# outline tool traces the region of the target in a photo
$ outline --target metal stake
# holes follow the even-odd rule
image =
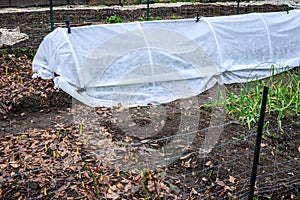
[[[53,0],[49,0],[50,8],[50,15],[51,27],[51,31],[55,30],[54,29],[54,19],[53,4]]]
[[[150,0],[147,0],[147,7],[146,16],[146,20],[149,21],[150,15],[150,8],[149,3],[150,5]]]
[[[255,186],[257,170],[258,166],[260,150],[262,135],[263,130],[265,113],[267,100],[268,91],[268,87],[265,86],[263,90],[261,105],[259,121],[258,122],[257,136],[256,140],[255,151],[254,155],[252,171],[251,176],[250,185],[250,189],[249,193],[248,200],[253,200]]]

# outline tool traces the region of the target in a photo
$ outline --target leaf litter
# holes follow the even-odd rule
[[[1,127],[0,150],[0,199],[24,199],[28,197],[35,197],[39,199],[95,199],[95,184],[86,167],[90,166],[93,170],[96,186],[102,199],[142,199],[146,197],[150,199],[198,199],[203,196],[236,198],[231,194],[238,190],[238,183],[243,184],[239,177],[230,172],[230,168],[226,169],[224,174],[216,174],[215,167],[218,167],[217,159],[223,160],[225,155],[231,156],[229,150],[211,152],[212,156],[209,160],[201,160],[192,152],[183,155],[167,169],[155,170],[145,168],[141,170],[134,169],[126,171],[121,171],[108,167],[106,163],[89,148],[83,145],[84,138],[82,132],[89,130],[87,129],[78,128],[78,124],[62,120],[73,115],[71,108],[70,97],[60,90],[54,89],[52,80],[32,79],[31,62],[26,56],[20,57],[13,55],[2,55],[0,65],[0,118],[5,126]],[[115,111],[111,108],[97,108],[96,112],[101,118],[98,129],[107,140],[100,140],[98,145],[109,145],[121,142],[123,146],[137,139],[125,136],[115,125],[111,113]],[[33,112],[39,113],[38,118],[53,112],[52,108],[59,104],[66,109],[50,116],[54,123],[49,123],[43,118],[45,125],[41,128],[34,124],[35,118],[30,119],[29,124],[16,125],[24,119],[30,118]],[[137,108],[133,114],[137,119],[128,127],[133,127],[138,125],[143,126],[148,123],[147,109]],[[149,147],[144,146],[145,150],[159,147],[161,143],[151,143]],[[273,144],[265,140],[262,146],[266,148],[271,148]],[[123,112],[125,108],[119,107],[116,112]],[[201,192],[198,186],[205,186],[205,190]],[[144,139],[138,142],[147,143],[150,139]],[[188,174],[186,181],[179,177]],[[201,172],[202,166],[205,166],[206,173]],[[298,145],[295,151],[300,152],[300,148]],[[157,122],[166,125],[165,121]],[[189,192],[189,196],[182,195]],[[33,111],[30,107],[37,110]]]

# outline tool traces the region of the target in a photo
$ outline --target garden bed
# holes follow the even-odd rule
[[[246,199],[248,194],[256,132],[256,123],[251,123],[250,130],[247,123],[242,123],[219,108],[200,106],[209,102],[211,92],[206,92],[190,99],[180,100],[163,105],[157,109],[153,105],[128,109],[120,107],[92,109],[78,103],[61,90],[53,88],[54,84],[51,80],[32,79],[31,61],[36,49],[50,28],[48,11],[35,12],[1,13],[0,17],[7,28],[19,26],[21,31],[29,34],[30,39],[11,48],[2,49],[0,63],[0,199],[93,199],[96,195],[94,183],[98,189],[99,196],[108,199],[156,199],[158,195],[164,199],[215,199],[219,198],[230,199]],[[300,133],[299,114],[292,113],[281,118],[281,131],[278,125],[278,111],[267,113],[268,131],[264,131],[255,195],[262,198],[267,197],[274,199],[299,199],[300,171],[299,167]],[[93,137],[97,141],[106,141],[113,145],[131,143],[135,145],[133,149],[125,151],[131,153],[144,147],[156,150],[168,145],[172,138],[182,138],[181,143],[188,137],[186,146],[178,157],[171,162],[163,161],[160,168],[156,162],[151,163],[135,162],[141,166],[130,165],[127,169],[118,167],[109,160],[103,158],[100,150],[85,142],[88,137]],[[134,10],[110,9],[96,10],[85,9],[73,11],[60,10],[55,12],[56,26],[63,26],[65,20],[70,19],[72,25],[96,24],[103,22],[108,16],[115,15],[120,16],[123,21],[134,21],[145,14],[145,8]],[[204,5],[185,5],[180,7],[156,8],[151,9],[151,16],[167,19],[175,16],[181,18],[195,17],[197,12],[204,16],[228,15],[237,13],[235,7]],[[204,154],[198,150],[202,148],[209,128],[213,125],[217,126],[219,134],[212,150]],[[276,11],[285,10],[286,6],[263,5],[243,7],[240,13]],[[162,128],[149,137],[140,138],[129,132],[133,130],[149,131],[151,123]],[[192,133],[188,131],[185,137],[180,136],[181,125],[184,118],[194,120],[192,125],[197,131]],[[162,107],[165,111],[164,121],[150,118]],[[234,84],[226,87],[239,94],[241,88],[246,88],[245,84]],[[195,101],[199,103],[187,108],[181,106],[182,101]],[[218,124],[212,124],[212,118],[219,113],[224,116]],[[131,123],[118,123],[118,116],[127,116]],[[77,116],[88,120],[78,124]],[[289,73],[299,73],[296,69]]]
[[[74,105],[71,98],[62,91],[53,89],[53,82],[37,79],[32,79],[31,62],[28,58],[11,55],[6,55],[1,57],[1,129],[1,159],[0,163],[1,171],[0,178],[1,182],[0,195],[2,199],[22,199],[27,198],[56,199],[76,198],[89,199],[95,196],[92,178],[87,166],[98,169],[93,173],[97,179],[100,196],[113,199],[143,198],[150,195],[153,199],[158,195],[164,198],[175,199],[198,199],[222,197],[226,198],[233,197],[246,198],[251,171],[253,151],[255,142],[255,126],[249,130],[247,126],[226,117],[221,134],[212,151],[204,157],[199,156],[199,149],[203,141],[212,116],[215,112],[208,108],[200,109],[199,131],[191,142],[191,148],[167,166],[161,169],[150,166],[146,167],[152,175],[143,175],[151,180],[148,185],[149,193],[143,189],[143,179],[140,168],[124,170],[119,170],[97,158],[97,152],[83,142],[85,137],[89,132],[89,121],[84,123],[81,130],[74,120]],[[262,146],[261,159],[257,183],[257,195],[279,200],[284,192],[290,200],[299,198],[299,171],[299,161],[300,131],[299,116],[295,115],[289,116],[282,119],[283,132],[279,130],[275,113],[266,117],[271,124],[269,128],[274,135],[265,135]],[[97,108],[98,128],[103,133],[102,137],[108,138],[112,143],[131,141],[136,144],[142,142],[136,137],[129,138],[124,129],[120,128],[114,119],[114,111],[121,108]],[[176,135],[183,115],[178,101],[163,105],[168,117],[162,130],[153,136],[147,139],[157,146],[163,146],[172,135]],[[150,107],[130,108],[130,113],[140,113],[140,115],[131,115],[136,126],[147,128],[147,114],[151,109]],[[205,93],[197,96],[204,103],[208,98],[209,94]],[[186,114],[200,108],[197,106],[186,110]],[[232,84],[231,88],[238,88]]]

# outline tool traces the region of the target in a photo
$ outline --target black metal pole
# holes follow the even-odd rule
[[[250,184],[250,189],[249,193],[248,200],[253,200],[255,185],[257,171],[259,159],[260,150],[262,135],[263,130],[265,113],[267,100],[268,91],[268,87],[265,86],[263,90],[262,99],[261,103],[260,114],[258,124],[257,134],[256,141],[254,157],[253,162],[251,177]]]
[[[240,0],[237,0],[237,15],[241,14],[240,13]]]
[[[66,23],[66,27],[68,31],[67,30],[68,34],[71,34],[71,29],[70,22],[71,21],[67,20],[64,22]]]
[[[55,30],[54,29],[54,19],[53,4],[53,0],[49,0],[50,8],[50,15],[51,27],[51,31]]]
[[[147,0],[147,5],[146,16],[146,20],[149,21],[150,15],[150,8],[149,3],[150,5],[150,0]]]

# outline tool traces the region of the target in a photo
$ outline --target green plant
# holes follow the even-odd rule
[[[150,16],[148,20],[149,21],[162,20],[162,18],[158,16],[154,17]],[[141,16],[139,18],[138,16],[138,21],[147,21],[147,19],[145,17]]]
[[[34,49],[29,49],[28,56],[29,59],[33,59],[35,56],[37,52],[37,48],[32,48]]]
[[[8,55],[9,54],[7,50],[5,49],[1,50],[0,51],[0,55]]]
[[[145,17],[141,16],[139,16],[138,19],[138,21],[145,21],[146,20]]]
[[[296,197],[300,198],[300,188],[298,189],[299,188],[295,189]]]
[[[279,137],[279,136],[276,131],[274,134],[273,131],[269,131],[270,121],[266,121],[264,124],[264,127],[263,128],[265,131],[262,136],[263,139],[267,140],[269,138],[274,139],[278,139]]]
[[[180,17],[176,15],[171,15],[173,16],[170,16],[171,21],[172,20],[179,19]]]
[[[0,55],[6,55],[6,56],[10,54],[13,54],[17,56],[17,57],[26,56],[29,60],[33,59],[37,51],[37,48],[18,48],[20,49],[9,50],[5,50],[7,49],[0,50]]]
[[[148,186],[151,180],[152,181],[153,181],[155,192],[158,198],[159,196],[159,195],[156,184],[156,179],[150,169],[146,168],[144,168],[141,172],[141,181],[140,181],[143,191],[145,191],[147,196],[147,199],[151,198],[150,197],[150,192],[148,188]]]
[[[120,23],[122,23],[122,21],[120,17],[116,15],[112,15],[114,16],[106,17],[105,24]]]
[[[82,134],[82,124],[79,124],[79,134]]]
[[[97,184],[97,181],[95,177],[94,172],[97,172],[99,170],[97,166],[94,170],[92,169],[91,168],[89,164],[87,167],[87,168],[89,172],[91,177],[92,177],[93,183],[94,188],[96,197],[98,200],[100,200],[100,197]]]
[[[8,76],[8,73],[9,69],[6,65],[5,70],[5,75]]]
[[[269,91],[268,96],[266,113],[270,115],[276,115],[278,127],[283,131],[281,121],[284,116],[295,115],[299,116],[300,104],[300,66],[298,70],[288,71],[290,67],[286,67],[283,73],[275,75],[275,70],[274,66],[271,66],[271,73],[269,79],[264,79],[260,80],[256,79],[247,83],[244,87],[241,88],[238,94],[226,87],[227,97],[224,97],[218,93],[218,97],[214,102],[210,102],[201,106],[207,107],[216,106],[224,106],[228,115],[232,119],[239,119],[243,124],[247,124],[249,130],[253,124],[257,122],[260,110],[261,93],[264,86],[269,86]],[[267,137],[277,138],[279,136],[272,134],[264,136]],[[268,128],[269,124],[267,121],[265,127]]]
[[[146,193],[146,198],[149,199],[150,197],[150,192],[148,188],[149,183],[151,179],[151,174],[150,170],[146,169],[143,169],[140,174],[141,175],[141,179],[140,183],[142,187],[143,191],[147,192]]]
[[[136,186],[131,190],[136,191],[137,191],[141,189],[144,193],[144,199],[151,199],[151,191],[150,193],[151,188],[148,187],[154,187],[154,191],[157,197],[154,199],[160,199],[158,190],[157,185],[158,180],[157,179],[152,171],[148,168],[145,168],[141,170],[140,173],[139,185]],[[161,172],[159,179],[160,181],[163,180],[166,174],[163,172],[162,174]],[[177,187],[173,185],[172,185],[169,186],[175,188]]]

